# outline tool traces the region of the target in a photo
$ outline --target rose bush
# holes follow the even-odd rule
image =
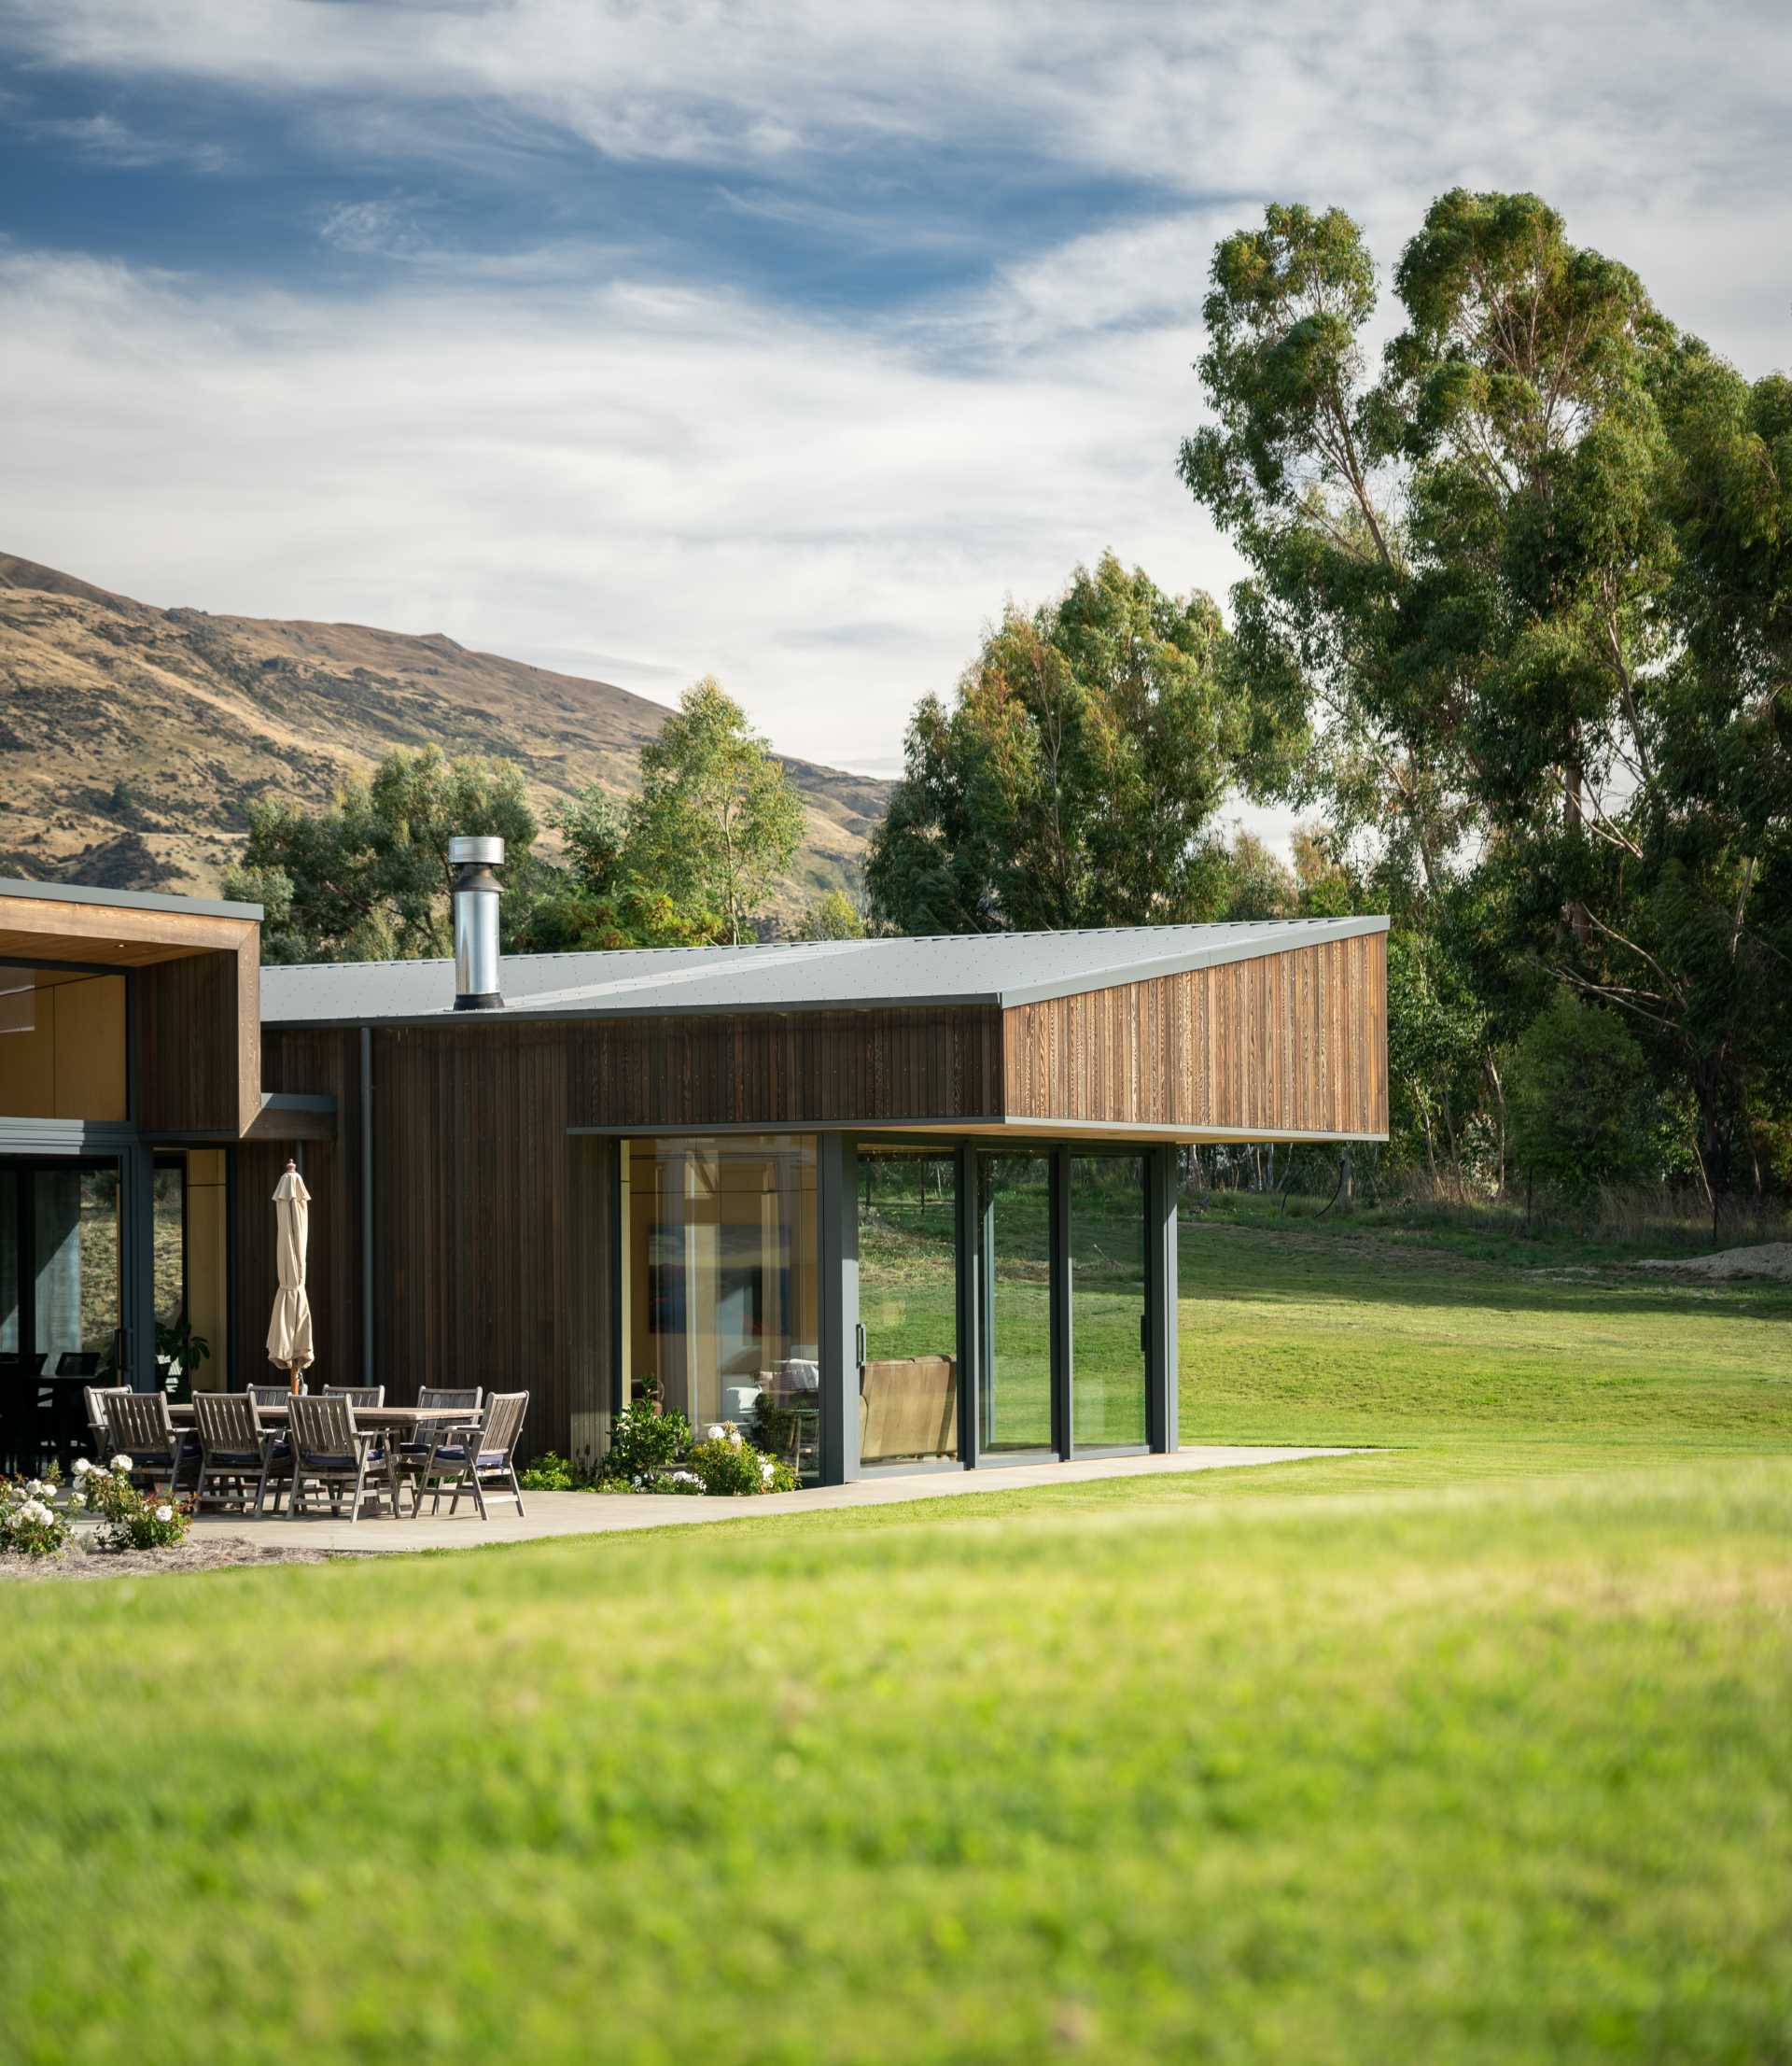
[[[96,1538],[99,1548],[109,1551],[174,1547],[184,1539],[192,1518],[189,1503],[172,1497],[161,1498],[144,1495],[131,1480],[132,1461],[128,1455],[115,1455],[108,1467],[79,1462],[76,1466],[75,1495],[86,1511],[101,1517]]]
[[[68,1538],[66,1514],[53,1504],[56,1487],[46,1480],[0,1481],[0,1551],[36,1557],[59,1555]]]

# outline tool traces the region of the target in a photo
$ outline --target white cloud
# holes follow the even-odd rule
[[[612,676],[657,696],[713,668],[789,751],[856,761],[893,752],[914,697],[950,683],[1006,594],[1035,600],[1109,543],[1170,585],[1225,584],[1231,562],[1173,478],[1174,435],[1192,401],[1180,334],[1141,330],[1028,363],[997,350],[977,372],[934,358],[911,329],[886,336],[704,291],[635,283],[536,297],[525,321],[509,298],[411,274],[349,309],[272,293],[247,296],[85,261],[17,252],[0,260],[0,357],[9,388],[41,400],[10,442],[3,526],[13,548],[147,599],[225,611],[376,621],[564,666],[568,654],[630,654]]]
[[[210,82],[266,98],[346,162],[474,162],[599,153],[707,169],[728,204],[835,241],[878,178],[958,150],[1019,186],[1117,180],[1160,199],[1127,224],[992,264],[975,289],[848,325],[669,274],[673,249],[554,242],[466,255],[424,202],[368,193],[317,221],[334,248],[396,263],[352,300],[243,292],[15,251],[0,274],[0,376],[38,406],[10,429],[2,518],[14,548],[156,599],[270,613],[357,616],[528,655],[633,654],[609,671],[649,694],[716,668],[790,750],[867,764],[891,754],[915,696],[948,685],[1006,594],[1032,601],[1107,543],[1169,585],[1225,588],[1235,563],[1174,480],[1176,441],[1195,422],[1198,311],[1211,244],[1275,196],[1342,203],[1362,218],[1386,268],[1433,195],[1453,183],[1535,188],[1566,212],[1571,232],[1636,265],[1668,312],[1757,372],[1786,359],[1792,286],[1792,16],[1781,6],[1406,4],[1352,13],[1309,0],[1244,9],[1115,0],[790,0],[775,7],[511,0],[505,7],[307,4],[307,0],[13,0],[0,43],[119,82]],[[959,232],[951,198],[917,201],[912,221]]]

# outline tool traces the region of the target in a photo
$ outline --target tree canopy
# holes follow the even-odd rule
[[[1374,366],[1365,339],[1378,312],[1375,267],[1358,227],[1342,212],[1278,205],[1216,249],[1198,372],[1212,419],[1182,445],[1183,476],[1250,564],[1232,597],[1239,667],[1313,743],[1269,780],[1284,799],[1322,813],[1334,853],[1350,856],[1366,894],[1435,942],[1427,964],[1458,970],[1473,994],[1484,1079],[1558,988],[1617,1015],[1648,1072],[1684,1092],[1698,1168],[1719,1189],[1753,1166],[1762,1098],[1786,1095],[1785,1013],[1766,1000],[1786,991],[1787,529],[1792,386],[1778,378],[1752,387],[1659,313],[1633,271],[1571,240],[1561,218],[1534,195],[1457,191],[1435,202],[1393,270],[1402,323]]]
[[[1173,597],[1107,554],[1093,569],[1079,568],[1061,596],[1028,615],[1011,605],[962,677],[951,709],[931,696],[919,704],[907,733],[904,774],[872,844],[865,876],[875,917],[897,932],[935,933],[1141,923],[1201,918],[1224,901],[1225,866],[1214,821],[1232,786],[1273,765],[1289,749],[1275,712],[1253,696],[1236,668],[1218,608],[1205,595]]]

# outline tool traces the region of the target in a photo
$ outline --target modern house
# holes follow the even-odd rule
[[[1373,918],[497,958],[495,840],[456,842],[455,962],[259,968],[254,907],[0,881],[0,1389],[38,1398],[63,1356],[101,1354],[141,1387],[159,1383],[155,1332],[182,1314],[213,1348],[201,1384],[260,1377],[274,1275],[272,1190],[290,1154],[313,1192],[309,1278],[321,1378],[382,1384],[400,1402],[427,1382],[530,1390],[529,1449],[598,1455],[620,1403],[650,1385],[700,1424],[734,1419],[822,1480],[1176,1444],[1176,1146],[1201,1141],[1369,1142],[1387,1134],[1385,919]]]

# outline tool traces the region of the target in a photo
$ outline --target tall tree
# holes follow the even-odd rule
[[[765,740],[751,731],[745,714],[712,677],[705,677],[685,693],[678,709],[641,752],[642,792],[629,808],[626,850],[631,869],[640,879],[689,885],[692,901],[720,915],[723,935],[736,945],[750,935],[752,918],[774,879],[791,864],[800,844],[805,819],[801,800]]]
[[[1627,1015],[1659,1070],[1674,1073],[1698,1102],[1701,1159],[1714,1184],[1729,1182],[1743,1134],[1759,1016],[1746,1001],[1764,944],[1749,919],[1748,827],[1683,753],[1673,713],[1676,695],[1709,711],[1712,688],[1677,613],[1673,450],[1667,402],[1683,350],[1632,272],[1569,241],[1560,218],[1533,196],[1455,192],[1435,203],[1394,274],[1406,318],[1372,383],[1363,340],[1374,310],[1374,266],[1348,217],[1280,207],[1217,250],[1200,374],[1216,420],[1183,444],[1183,472],[1253,565],[1235,597],[1241,658],[1313,717],[1317,747],[1286,786],[1295,801],[1323,801],[1398,916],[1424,924],[1468,878],[1510,957]],[[1518,1030],[1488,1009],[1491,1047]]]
[[[315,813],[287,803],[253,804],[243,862],[226,875],[225,894],[264,905],[263,956],[272,963],[415,958],[446,954],[452,943],[448,840],[458,833],[503,836],[513,863],[526,869],[538,825],[515,765],[471,758],[446,759],[434,748],[395,751],[381,763],[371,781],[347,783],[329,808]]]
[[[1062,596],[1028,616],[1011,606],[964,675],[951,709],[931,696],[918,706],[907,733],[904,775],[872,844],[866,878],[875,917],[897,930],[910,933],[1040,929],[1184,920],[1204,915],[1224,898],[1224,864],[1212,825],[1228,790],[1287,750],[1276,712],[1248,694],[1230,662],[1229,643],[1215,605],[1203,595],[1173,598],[1107,554],[1093,569],[1079,569]]]

